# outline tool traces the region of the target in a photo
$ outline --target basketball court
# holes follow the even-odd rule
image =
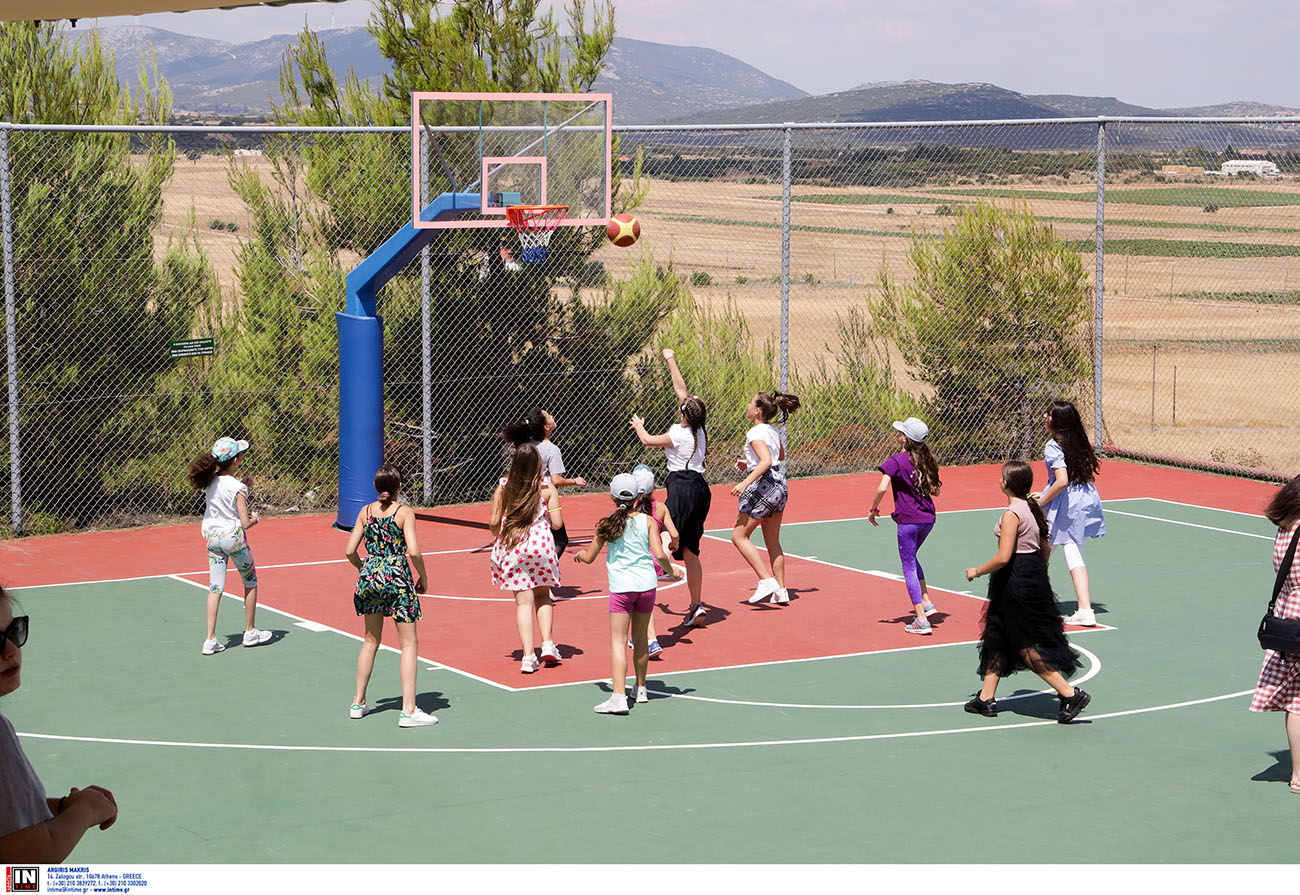
[[[794,480],[783,536],[792,601],[785,607],[746,604],[754,580],[727,539],[734,501],[717,487],[703,552],[708,624],[689,630],[677,624],[688,600],[684,584],[661,589],[655,617],[665,651],[649,670],[650,701],[621,718],[591,712],[608,692],[608,633],[603,568],[566,562],[555,626],[564,665],[521,676],[511,599],[490,587],[485,505],[420,510],[418,524],[433,591],[424,598],[418,704],[442,721],[432,729],[398,729],[397,655],[381,652],[369,692],[373,712],[358,722],[347,717],[361,626],[350,605],[355,573],[341,556],[346,538],[326,516],[269,520],[251,534],[261,581],[260,625],[275,634],[264,648],[236,647],[242,622],[237,575],[217,628],[231,648],[213,657],[199,655],[206,576],[197,524],[0,543],[0,564],[32,624],[22,687],[4,706],[49,791],[97,781],[113,788],[123,812],[111,835],[86,836],[78,860],[107,863],[610,862],[711,862],[1275,862],[1295,859],[1288,844],[1256,834],[1261,810],[1289,805],[1285,741],[1278,718],[1246,712],[1261,656],[1251,635],[1270,576],[1271,526],[1257,513],[1272,488],[1259,483],[1108,460],[1100,479],[1109,533],[1087,550],[1099,626],[1069,632],[1086,663],[1076,677],[1095,697],[1075,725],[1055,724],[1056,699],[1026,672],[1003,681],[995,720],[964,713],[961,705],[977,685],[975,647],[983,602],[962,571],[993,553],[997,468],[945,469],[939,523],[921,555],[939,614],[930,638],[903,633],[908,610],[890,521],[873,530],[862,517],[868,477]],[[566,497],[571,532],[579,542],[608,507],[608,497]],[[1053,563],[1054,584],[1066,611],[1074,606],[1064,568]]]

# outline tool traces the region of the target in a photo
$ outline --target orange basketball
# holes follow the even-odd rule
[[[641,230],[640,225],[636,218],[629,214],[623,213],[612,216],[608,224],[606,230],[608,238],[614,245],[624,248],[629,247],[635,243],[639,237]]]

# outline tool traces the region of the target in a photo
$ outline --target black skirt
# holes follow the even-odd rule
[[[711,504],[711,492],[702,474],[689,470],[669,472],[666,482],[667,494],[665,505],[679,533],[678,549],[672,553],[674,559],[683,560],[683,549],[699,555],[706,520]]]
[[[1068,677],[1080,668],[1081,659],[1066,640],[1060,609],[1052,590],[1045,563],[1040,553],[1014,553],[1011,562],[991,575],[979,649],[979,674],[982,678],[989,671],[1005,677],[1023,668],[1042,673],[1055,670]]]

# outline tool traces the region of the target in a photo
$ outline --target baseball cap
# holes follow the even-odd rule
[[[249,448],[249,442],[245,440],[239,440],[229,437],[221,437],[213,445],[211,451],[213,457],[223,463],[232,459]]]
[[[636,481],[638,493],[644,494],[653,492],[655,485],[655,478],[653,470],[647,465],[643,464],[639,464],[632,470],[632,476]]]
[[[614,476],[610,484],[610,492],[612,497],[619,500],[631,500],[637,497],[638,493],[637,482],[633,475],[626,473],[621,473]]]
[[[923,443],[929,435],[927,424],[915,417],[910,417],[902,421],[896,421],[892,423],[893,428],[901,432],[910,440],[917,443]]]

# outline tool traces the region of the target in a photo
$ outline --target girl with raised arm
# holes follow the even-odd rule
[[[711,505],[711,493],[704,478],[707,443],[707,408],[702,398],[689,392],[671,349],[664,349],[663,355],[669,371],[677,401],[678,421],[662,434],[652,435],[646,430],[644,417],[634,414],[629,424],[643,445],[664,448],[668,474],[666,482],[667,495],[665,505],[678,530],[679,538],[671,556],[685,564],[690,602],[682,623],[689,627],[700,623],[706,611],[702,598],[702,567],[700,559],[700,547],[706,519]]]

